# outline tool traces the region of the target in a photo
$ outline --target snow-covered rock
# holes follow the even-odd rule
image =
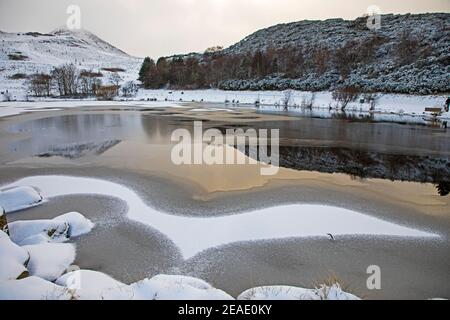
[[[64,242],[70,239],[70,237],[75,237],[90,232],[94,226],[94,225],[91,221],[80,214],[75,212],[59,216],[51,220],[16,221],[8,224],[12,241],[20,245],[29,245],[53,242]]]
[[[76,298],[67,288],[59,286],[46,280],[33,276],[20,280],[0,281],[0,300],[68,300]]]
[[[131,285],[130,288],[135,295],[137,300],[232,300],[233,298],[228,294],[221,290],[215,288],[206,282],[202,280],[190,277],[171,275],[159,275],[150,279],[146,279]]]
[[[335,284],[331,286],[322,285],[320,288],[312,289],[306,289],[297,287],[283,286],[268,286],[253,288],[245,291],[238,296],[238,300],[359,300],[361,299],[352,294],[344,292],[339,284]]]
[[[87,270],[77,270],[65,274],[58,278],[55,282],[58,285],[70,288],[76,288],[81,291],[96,291],[100,292],[104,290],[112,289],[122,287],[127,285],[103,273],[95,271]]]
[[[214,288],[209,284],[202,280],[190,277],[169,275],[160,275],[128,285],[122,283],[102,273],[98,272],[83,270],[79,270],[63,275],[55,283],[76,290],[78,298],[84,300],[229,300],[234,299],[229,295],[221,290]]]
[[[25,209],[36,205],[42,202],[43,198],[37,190],[31,187],[14,187],[0,190],[0,205],[6,213],[9,213]]]
[[[64,214],[53,219],[52,221],[57,222],[66,223],[69,225],[70,229],[69,237],[77,237],[90,232],[95,226],[95,224],[81,214],[77,212],[69,212],[71,213]]]
[[[4,232],[0,230],[0,281],[10,280],[14,280],[18,278],[26,273],[27,269],[25,265],[29,259],[29,255],[26,250],[20,247],[11,241],[8,235]]]
[[[74,261],[75,259],[75,247],[73,244],[46,243],[42,244],[23,246],[22,248],[29,252],[30,258],[28,265],[28,270],[30,275],[39,277],[49,281],[54,281],[63,274]]]

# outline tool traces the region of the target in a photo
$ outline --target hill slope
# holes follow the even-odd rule
[[[181,82],[169,77],[161,82],[164,86],[168,82],[175,87],[205,87],[212,86],[228,90],[283,90],[288,88],[302,90],[331,90],[337,86],[355,86],[367,91],[422,94],[450,92],[450,13],[433,13],[416,15],[382,15],[381,20],[381,29],[374,31],[367,29],[367,18],[359,18],[353,21],[334,19],[322,21],[303,21],[278,25],[255,32],[236,44],[219,52],[170,57],[167,61],[173,65],[168,68],[168,74],[176,72],[183,68],[180,58],[184,59],[184,74]],[[192,79],[188,78],[193,69],[196,76]],[[193,58],[199,60],[199,67],[192,62]]]
[[[120,73],[124,81],[136,79],[142,59],[130,56],[119,49],[102,40],[90,32],[83,30],[72,31],[61,27],[48,34],[44,34],[32,32],[26,33],[0,33],[0,91],[8,91],[12,93],[14,99],[22,99],[26,92],[26,77],[36,73],[49,73],[53,67],[68,63],[73,63],[80,69],[98,71],[102,73],[104,82],[108,81],[109,72],[101,69],[108,68],[120,68],[126,70]]]
[[[324,74],[313,73],[309,72],[295,81],[290,85],[306,89],[325,89],[334,83],[342,83],[359,86],[368,90],[407,93],[421,93],[444,92],[450,91],[450,25],[450,14],[423,14],[419,15],[383,15],[381,21],[381,29],[375,32],[368,29],[366,25],[366,19],[362,18],[352,21],[337,19],[322,21],[305,21],[280,25],[258,31],[223,52],[227,54],[240,54],[251,51],[260,50],[265,50],[269,47],[282,48],[291,46],[304,48],[306,59],[314,59],[313,55],[315,48],[327,48],[331,53],[328,59],[328,68]],[[359,50],[358,45],[370,43],[375,36],[379,39],[372,58],[362,61],[353,61],[348,77],[343,81],[335,53],[344,47],[352,60],[352,50]],[[231,82],[223,84],[224,87],[236,89],[254,85],[243,82]],[[284,80],[261,81],[256,87],[267,87],[274,83],[283,86]],[[345,56],[340,59],[345,60]]]

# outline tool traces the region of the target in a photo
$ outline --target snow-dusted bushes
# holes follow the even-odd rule
[[[449,39],[449,13],[436,13],[419,15],[382,15],[382,28],[376,32],[369,30],[361,17],[355,21],[347,21],[340,19],[332,19],[324,21],[303,21],[275,26],[258,31],[227,49],[205,54],[192,54],[159,59],[157,63],[149,58],[144,62],[140,77],[146,88],[160,88],[169,85],[173,88],[206,88],[215,87],[225,90],[283,90],[318,91],[333,90],[339,87],[358,87],[364,92],[381,92],[423,94],[450,92]]]
[[[136,95],[139,89],[139,87],[136,82],[132,81],[127,81],[122,87],[122,95],[125,97],[131,97]]]
[[[359,97],[360,93],[358,88],[354,87],[343,87],[335,90],[332,94],[333,99],[337,101],[340,105],[341,110],[344,111],[349,103],[354,101]]]

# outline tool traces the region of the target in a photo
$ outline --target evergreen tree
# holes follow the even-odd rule
[[[145,83],[150,69],[151,68],[152,60],[150,57],[146,57],[143,62],[143,63],[139,72],[139,76],[138,80],[142,82],[143,83]]]

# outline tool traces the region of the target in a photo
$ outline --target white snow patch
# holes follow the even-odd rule
[[[37,190],[31,187],[27,186],[15,188],[8,188],[0,189],[0,206],[4,209],[6,213],[9,213],[25,209],[36,205],[42,202],[42,197]]]
[[[27,250],[30,255],[30,260],[28,266],[28,270],[32,276],[36,276],[52,282],[62,275],[75,260],[75,246],[72,244],[59,244],[45,243],[43,244],[23,246],[24,249]]]
[[[210,284],[202,280],[190,277],[170,275],[159,275],[150,279],[146,279],[137,283],[130,285],[130,289],[133,293],[137,300],[232,300],[233,298],[223,291],[212,287]]]
[[[157,99],[157,101],[165,101],[180,102],[180,100],[186,102],[192,102],[218,103],[237,108],[240,106],[250,105],[254,105],[257,100],[261,106],[281,106],[277,109],[281,111],[284,104],[285,95],[285,91],[228,91],[213,89],[207,90],[140,90],[136,99]],[[427,107],[442,107],[447,97],[446,95],[433,95],[425,96],[401,94],[386,94],[380,92],[375,111],[380,113],[413,114],[422,115]],[[313,108],[323,109],[338,108],[337,102],[332,99],[332,92],[328,91],[314,93],[314,101]],[[311,100],[313,93],[305,91],[290,90],[291,94],[289,105],[294,110],[305,102]],[[350,111],[369,111],[371,107],[369,103],[361,103],[357,101],[349,103],[345,110]]]
[[[117,288],[121,287],[126,286],[124,283],[120,282],[105,274],[100,272],[87,270],[75,270],[77,271],[70,272],[63,275],[54,282],[60,286],[76,288],[80,291],[95,291],[100,292],[104,290]]]
[[[313,289],[306,289],[297,287],[283,286],[268,286],[253,288],[245,291],[238,296],[237,300],[311,300],[359,300],[361,299],[352,294],[344,292],[339,284],[335,284],[331,286],[327,286],[323,285],[319,288]]]
[[[128,204],[128,218],[155,228],[168,237],[180,250],[186,260],[207,249],[237,242],[321,236],[325,236],[329,233],[335,235],[361,235],[394,236],[418,238],[441,238],[436,234],[403,226],[349,210],[335,207],[318,205],[291,205],[274,207],[235,215],[216,217],[198,217],[176,216],[160,212],[147,205],[133,190],[119,184],[99,179],[58,176],[38,176],[21,179],[10,186],[32,185],[39,188],[46,197],[53,197],[77,194],[96,194],[121,199]]]
[[[141,108],[146,108],[181,107],[178,103],[168,102],[142,101],[99,101],[90,99],[76,100],[46,99],[46,100],[31,102],[0,102],[0,118],[17,115],[24,113],[35,112],[41,112],[63,110],[80,107],[98,107],[102,106],[107,107],[120,107],[135,108],[137,111]]]

